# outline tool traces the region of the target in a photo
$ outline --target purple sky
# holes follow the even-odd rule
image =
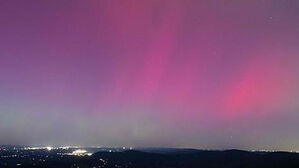
[[[68,0],[34,1],[2,0],[0,4],[0,144],[67,145],[139,146],[188,147],[222,149],[226,148],[299,150],[299,29],[299,0],[260,0],[244,1],[154,0],[150,1],[130,0],[101,0]]]

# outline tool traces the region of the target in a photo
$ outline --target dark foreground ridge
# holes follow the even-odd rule
[[[19,155],[17,155],[13,152],[9,153],[9,150],[4,151],[0,151],[0,168],[10,168],[14,167],[23,168],[197,168],[201,167],[208,168],[214,168],[218,167],[225,168],[271,168],[276,167],[283,168],[290,167],[299,168],[299,154],[295,153],[281,152],[250,152],[238,150],[214,151],[209,151],[190,149],[160,149],[141,149],[137,150],[109,151],[110,150],[97,152],[90,156],[86,155],[82,156],[65,155],[61,155],[62,150],[53,150],[49,151],[44,149],[38,150],[18,150]]]

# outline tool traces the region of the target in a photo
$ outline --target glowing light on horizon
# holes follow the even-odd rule
[[[45,148],[49,151],[51,151],[53,148],[54,147],[48,146]]]
[[[82,149],[79,149],[75,150],[71,153],[67,153],[63,155],[67,155],[82,156],[90,156],[93,154],[91,153],[90,153],[86,150]]]

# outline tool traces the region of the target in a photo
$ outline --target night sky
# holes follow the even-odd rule
[[[190,147],[208,149],[226,149],[230,148],[247,149],[299,150],[299,1],[295,0],[222,0],[154,0],[150,1],[142,0],[50,0],[37,1],[0,0],[0,144],[45,145],[87,145],[118,146]]]

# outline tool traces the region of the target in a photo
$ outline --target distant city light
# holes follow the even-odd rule
[[[71,153],[66,153],[66,155],[83,156],[90,156],[93,154],[91,153],[90,153],[87,151],[83,149],[78,149],[76,150],[75,150]]]
[[[87,152],[86,150],[85,150],[80,149],[76,150],[72,152],[74,155],[78,155],[83,154]]]
[[[48,146],[45,148],[49,151],[50,151],[54,148],[49,146]]]

